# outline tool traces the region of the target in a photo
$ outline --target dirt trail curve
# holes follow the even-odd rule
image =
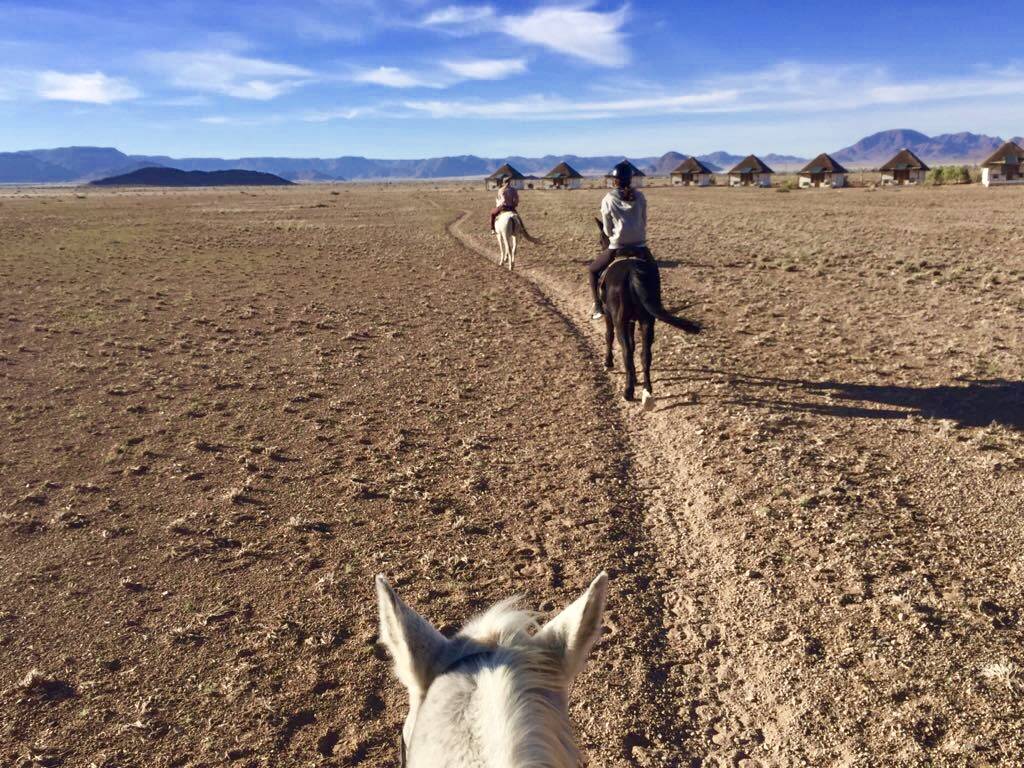
[[[1009,765],[1024,754],[1021,712],[1024,536],[1018,523],[1024,482],[1024,373],[1020,358],[1024,252],[991,244],[1024,240],[1022,226],[1007,220],[1019,198],[994,200],[974,190],[922,190],[915,196],[854,191],[847,195],[791,196],[710,190],[700,193],[650,190],[653,244],[662,264],[666,305],[691,299],[710,330],[694,340],[660,324],[655,349],[655,412],[623,404],[633,480],[643,495],[648,536],[657,543],[655,584],[665,599],[663,617],[673,659],[668,676],[688,735],[677,753],[711,766]],[[590,324],[582,264],[597,244],[591,220],[602,192],[534,194],[523,208],[532,233],[547,245],[522,247],[516,269],[582,330],[597,361],[604,330]],[[491,243],[467,232],[465,219],[455,233],[493,259]],[[618,393],[622,365],[609,378]]]

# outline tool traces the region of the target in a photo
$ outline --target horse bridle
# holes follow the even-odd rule
[[[492,649],[484,649],[477,652],[458,658],[438,674],[434,679],[441,677],[467,661],[491,653]],[[398,737],[400,762],[399,763],[399,768],[407,768],[407,747],[404,736],[404,729],[400,726]]]

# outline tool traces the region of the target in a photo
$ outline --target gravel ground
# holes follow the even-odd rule
[[[476,185],[341,185],[272,190],[137,191],[9,190],[0,195],[0,395],[6,448],[0,461],[0,763],[29,766],[391,765],[406,699],[376,649],[372,575],[384,571],[407,599],[448,631],[493,601],[518,592],[526,605],[553,613],[606,567],[613,576],[606,635],[574,692],[573,717],[592,766],[1014,766],[1024,752],[1021,711],[1024,548],[1020,525],[1024,435],[1020,316],[1024,305],[1024,190],[966,188],[777,192],[649,189],[652,245],[662,264],[665,303],[709,327],[697,338],[660,325],[655,348],[655,411],[620,401],[621,364],[609,375],[599,365],[604,326],[590,323],[581,262],[594,252],[598,191],[524,193],[523,216],[545,246],[523,245],[514,275],[497,269],[485,218],[490,196]]]

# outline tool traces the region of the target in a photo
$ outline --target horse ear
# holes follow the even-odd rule
[[[425,692],[436,675],[438,666],[448,645],[449,641],[428,622],[399,598],[382,574],[375,577],[379,614],[379,641],[386,647],[394,662],[396,675],[409,691],[411,698],[416,699]]]
[[[582,670],[591,649],[600,636],[607,588],[608,577],[606,572],[602,572],[591,584],[587,591],[542,628],[535,638],[553,649],[562,656],[567,681],[571,683]]]

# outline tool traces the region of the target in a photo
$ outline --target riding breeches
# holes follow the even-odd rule
[[[601,276],[619,254],[620,250],[626,250],[629,256],[635,256],[653,260],[653,255],[647,247],[629,247],[625,249],[606,249],[596,258],[588,264],[589,279],[594,305],[600,304],[599,289],[599,283]]]
[[[495,208],[491,211],[490,218],[490,222],[491,230],[494,231],[496,218],[503,212],[516,212],[516,209],[508,206],[503,205]]]

